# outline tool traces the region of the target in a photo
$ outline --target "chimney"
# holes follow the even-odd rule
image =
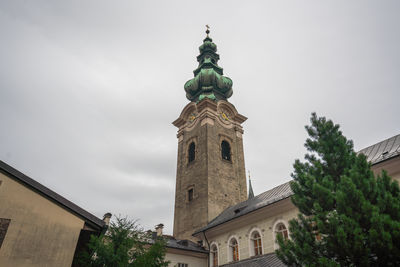
[[[109,213],[104,214],[103,218],[103,222],[104,221],[106,226],[109,226],[110,220],[112,216],[112,214],[108,212]]]
[[[163,234],[163,229],[164,225],[161,223],[157,225],[156,224],[155,228],[157,235],[158,236],[162,236]]]

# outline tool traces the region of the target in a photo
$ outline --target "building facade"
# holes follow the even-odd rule
[[[199,66],[194,72],[195,77],[185,84],[186,96],[191,102],[185,107],[177,120],[172,123],[178,128],[178,150],[174,226],[174,238],[168,242],[169,252],[166,256],[173,259],[170,266],[180,267],[199,266],[251,267],[256,266],[284,266],[274,253],[277,248],[276,236],[281,235],[285,238],[290,238],[288,222],[297,216],[298,210],[291,202],[292,191],[288,182],[255,196],[250,188],[248,198],[245,177],[245,169],[242,138],[243,132],[242,123],[246,120],[228,100],[232,93],[232,82],[229,78],[222,76],[222,69],[217,64],[219,56],[216,52],[216,46],[206,32],[207,36],[200,48],[200,54],[197,58]],[[364,149],[359,152],[365,154],[376,175],[385,169],[390,176],[400,182],[400,134]],[[207,262],[198,260],[205,251],[209,252]],[[182,253],[191,249],[191,255]],[[183,246],[177,246],[176,243],[187,244]]]
[[[73,263],[73,259],[82,251],[89,240],[91,234],[97,235],[106,230],[106,222],[89,213],[46,187],[1,161],[0,162],[0,266],[11,266],[15,267],[32,266],[61,266],[70,267]],[[106,221],[110,218],[112,214],[107,214]]]

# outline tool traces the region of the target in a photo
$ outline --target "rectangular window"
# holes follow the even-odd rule
[[[233,261],[238,261],[239,259],[238,249],[238,245],[237,245],[233,247]]]
[[[217,251],[213,251],[212,253],[213,265],[212,267],[217,267],[218,265],[218,255]]]
[[[9,225],[11,220],[10,219],[0,218],[0,249],[5,238]]]
[[[261,255],[262,253],[261,238],[253,240],[254,244],[255,253],[256,257],[257,255]]]
[[[192,201],[193,200],[194,190],[193,188],[192,188],[188,190],[188,201]]]
[[[178,263],[178,266],[176,267],[188,267],[188,264],[186,263]]]

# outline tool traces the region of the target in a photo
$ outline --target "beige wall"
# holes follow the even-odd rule
[[[391,159],[372,166],[372,170],[373,170],[375,174],[380,174],[382,170],[382,169],[386,170],[389,176],[396,180],[400,183],[400,156],[398,156],[396,157]]]
[[[273,231],[274,225],[278,222],[283,222],[288,228],[288,221],[291,219],[296,217],[298,213],[297,209],[291,202],[289,198],[255,212],[237,219],[233,223],[228,223],[209,232],[207,235],[210,245],[217,244],[219,257],[218,261],[220,265],[228,263],[228,242],[232,236],[236,237],[239,244],[239,260],[245,259],[250,257],[252,252],[250,252],[250,235],[253,230],[257,229],[261,235],[263,254],[270,253],[275,250],[275,243]]]
[[[207,255],[203,254],[199,257],[194,253],[186,252],[173,249],[168,249],[165,259],[169,261],[170,261],[169,267],[174,267],[178,266],[178,263],[184,263],[188,264],[189,267],[206,267],[207,265]]]
[[[11,219],[4,241],[0,249],[0,266],[10,267],[35,266],[55,266],[60,267],[67,266],[71,266],[80,231],[83,227],[84,221],[73,215],[64,209],[35,192],[1,173],[0,174],[0,181],[2,181],[0,188],[0,218],[6,218]]]
[[[262,240],[263,254],[270,253],[274,251],[276,247],[275,240],[274,227],[277,222],[282,222],[288,226],[288,221],[297,216],[298,212],[297,208],[291,203],[290,199],[286,199],[270,206],[262,209],[262,211],[257,211],[252,214],[247,215],[237,219],[233,222],[229,222],[208,231],[207,235],[210,245],[216,244],[218,249],[218,261],[220,265],[228,263],[228,243],[231,237],[235,237],[239,244],[239,259],[241,260],[251,257],[251,250],[250,235],[254,229],[260,232]],[[398,157],[373,166],[372,168],[375,174],[380,173],[382,169],[386,170],[390,176],[400,182],[400,157]]]

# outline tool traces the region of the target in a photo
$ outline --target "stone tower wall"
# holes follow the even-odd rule
[[[243,142],[242,137],[237,136],[235,129],[229,129],[225,128],[218,123],[215,123],[213,127],[208,127],[208,183],[209,187],[208,202],[208,221],[210,221],[218,215],[225,209],[230,206],[243,201],[247,198],[246,178],[244,161]],[[224,160],[221,156],[221,143],[223,140],[228,141],[231,146],[231,161]]]
[[[242,135],[243,131],[241,125],[246,118],[238,113],[232,104],[225,101],[216,102],[205,98],[197,104],[192,102],[185,107],[180,116],[173,124],[178,127],[178,150],[175,207],[174,222],[174,237],[181,239],[194,239],[191,234],[196,230],[204,226],[226,208],[230,206],[245,200],[247,195]],[[231,162],[221,158],[221,143],[225,139],[231,146]],[[196,142],[195,161],[188,163],[188,149],[191,142]],[[188,201],[188,191],[192,187],[194,191],[193,201]]]

